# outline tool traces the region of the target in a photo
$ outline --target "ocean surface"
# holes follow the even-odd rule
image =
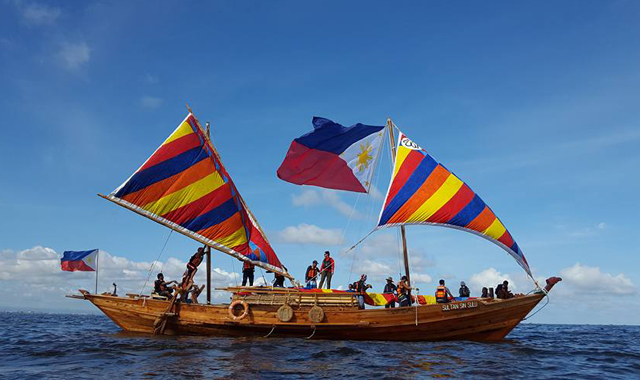
[[[470,378],[541,379],[574,378],[587,379],[640,379],[640,326],[551,325],[521,324],[504,341],[497,343],[452,342],[422,343],[331,341],[271,338],[157,337],[124,333],[104,315],[80,315],[0,312],[0,379],[38,379],[203,378],[250,379],[298,378],[305,379],[329,379],[347,377],[353,379]]]

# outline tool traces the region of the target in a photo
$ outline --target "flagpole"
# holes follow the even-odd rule
[[[100,250],[98,248],[96,258],[96,276],[95,291],[96,296],[98,293],[98,280],[99,262],[99,254]]]

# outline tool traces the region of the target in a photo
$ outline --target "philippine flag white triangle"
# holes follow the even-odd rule
[[[372,177],[375,165],[377,161],[380,150],[383,140],[383,135],[387,128],[383,128],[378,132],[369,135],[362,139],[355,142],[339,155],[346,163],[366,191],[369,192]]]

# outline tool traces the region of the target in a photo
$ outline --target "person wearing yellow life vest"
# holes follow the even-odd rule
[[[439,285],[436,290],[435,295],[437,304],[438,303],[446,303],[450,302],[453,297],[450,291],[445,285],[445,281],[442,279],[439,280]]]
[[[399,305],[400,307],[411,306],[412,302],[411,295],[411,291],[412,289],[409,283],[408,277],[406,276],[402,276],[400,281],[397,285],[397,290]]]

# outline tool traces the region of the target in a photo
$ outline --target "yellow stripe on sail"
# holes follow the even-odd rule
[[[503,225],[499,220],[497,217],[493,222],[483,233],[484,234],[497,240],[498,239],[503,235],[506,230],[506,229]]]
[[[450,173],[450,175],[436,192],[424,203],[408,218],[407,222],[423,222],[427,220],[436,212],[446,204],[458,191],[464,183],[454,175]]]
[[[186,119],[185,120],[168,138],[164,141],[162,145],[165,145],[179,138],[194,132],[193,129]]]
[[[144,206],[143,209],[157,215],[163,215],[195,201],[208,194],[223,185],[224,183],[218,172],[213,172],[213,173],[180,190],[159,199]]]
[[[377,293],[367,293],[371,298],[373,301],[375,306],[383,306],[387,304],[388,302],[386,298],[381,294]]]
[[[230,235],[221,239],[212,239],[222,245],[232,248],[247,243],[246,231],[243,225],[236,231]]]
[[[393,177],[394,175],[394,178],[397,174],[404,161],[408,155],[412,150],[403,146],[404,145],[399,145],[396,157],[396,158]]]

